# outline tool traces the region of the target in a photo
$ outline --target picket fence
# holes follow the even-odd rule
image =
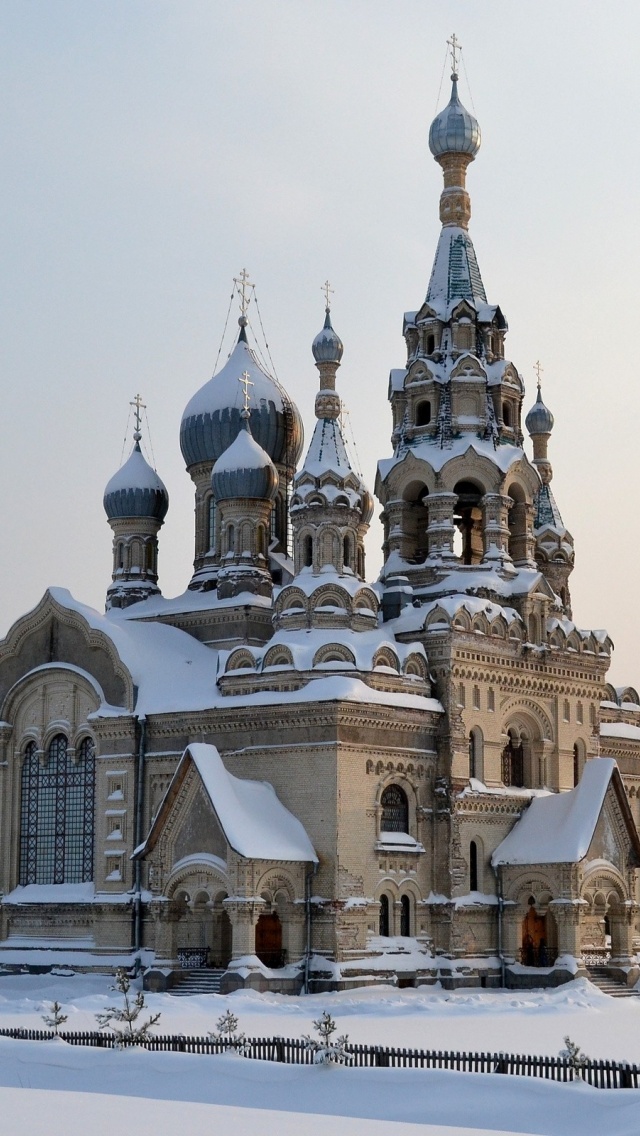
[[[570,1062],[563,1058],[489,1052],[474,1053],[442,1050],[423,1050],[352,1044],[345,1046],[353,1066],[429,1069],[441,1069],[464,1072],[530,1076],[566,1083],[575,1079],[576,1071]],[[588,1060],[580,1070],[581,1079],[594,1087],[606,1089],[640,1088],[640,1070],[637,1065],[604,1060]],[[307,1065],[313,1064],[313,1055],[302,1040],[280,1037],[246,1039],[247,1057],[260,1060]],[[205,1037],[181,1035],[151,1035],[139,1045],[150,1051],[165,1051],[207,1055],[222,1054],[229,1046],[228,1042]],[[113,1033],[60,1031],[59,1037],[69,1044],[112,1049],[122,1044]],[[35,1029],[1,1028],[0,1036],[21,1040],[45,1041],[54,1038],[54,1031]]]

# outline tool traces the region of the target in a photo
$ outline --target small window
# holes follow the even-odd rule
[[[235,530],[233,524],[229,524],[227,531],[227,552],[233,553],[235,549]]]
[[[510,403],[505,401],[503,404],[503,421],[505,426],[509,428],[513,425],[512,415],[512,409]]]
[[[471,841],[469,851],[470,883],[470,891],[478,891],[478,850],[476,841]]]
[[[118,567],[121,571],[124,567],[124,546],[123,542],[119,542],[118,547]]]
[[[385,937],[389,937],[389,901],[387,895],[381,895],[380,900],[379,927],[379,934]]]
[[[491,712],[495,712],[495,695],[494,690],[490,688],[488,691],[487,700],[487,709]]]
[[[480,688],[476,685],[473,689],[473,708],[479,710],[480,708]]]
[[[215,499],[212,494],[208,500],[208,521],[207,542],[209,550],[215,548],[215,529],[216,507]]]
[[[465,707],[466,705],[466,698],[465,687],[463,683],[460,683],[459,688],[459,695],[458,700],[460,706]]]
[[[576,719],[579,724],[583,724],[583,704],[578,701],[576,709]]]
[[[428,425],[431,421],[432,413],[430,400],[423,400],[418,405],[416,409],[416,426],[420,427]]]
[[[381,824],[381,832],[397,832],[408,833],[408,801],[406,795],[400,786],[390,785],[383,792],[381,798],[382,813]]]
[[[570,722],[570,705],[569,701],[565,699],[564,704],[563,717],[565,722]]]
[[[573,749],[573,783],[574,787],[578,785],[580,776],[580,756],[578,744],[574,744]]]
[[[309,536],[304,537],[303,550],[304,567],[311,567],[313,564],[313,538]]]
[[[429,355],[433,354],[435,347],[435,336],[432,334],[428,334],[426,342],[426,353]]]
[[[344,566],[348,568],[351,567],[350,540],[348,536],[345,536],[343,542],[343,562]]]

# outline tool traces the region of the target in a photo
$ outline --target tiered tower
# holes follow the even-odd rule
[[[160,478],[147,462],[141,451],[141,412],[144,407],[138,394],[132,404],[135,408],[134,446],[131,455],[106,486],[103,501],[108,520],[114,534],[112,582],[107,591],[106,608],[122,608],[159,593],[158,582],[158,532],[164,521],[169,505],[168,493]]]

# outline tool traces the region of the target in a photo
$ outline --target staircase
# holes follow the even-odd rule
[[[225,973],[224,969],[199,968],[180,972],[173,987],[169,991],[170,995],[182,997],[205,994],[220,994],[221,977]]]
[[[603,992],[613,997],[640,997],[640,991],[628,987],[621,982],[612,977],[606,967],[596,966],[591,966],[587,968],[590,981]]]

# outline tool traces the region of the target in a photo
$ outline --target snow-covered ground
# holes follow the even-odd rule
[[[166,1136],[178,1127],[192,1136],[218,1131],[247,1136],[258,1128],[267,1135],[325,1136],[339,1132],[341,1136],[480,1135],[487,1133],[527,1133],[541,1136],[637,1136],[640,1131],[640,1090],[599,1091],[579,1083],[565,1085],[533,1079],[435,1071],[284,1066],[228,1056],[210,1057],[139,1051],[116,1052],[67,1046],[61,1042],[23,1042],[0,1038],[0,1112],[10,1136],[81,1136],[90,1127],[93,1136],[120,1131]],[[389,987],[300,998],[239,992],[228,997],[147,995],[149,1009],[163,1013],[157,1031],[205,1034],[228,1007],[233,1009],[245,1034],[301,1036],[326,1007],[352,1040],[406,1046],[558,1054],[567,1033],[591,1056],[640,1061],[640,999],[610,999],[582,979],[552,992],[460,991],[450,993],[434,987],[399,991]],[[0,1025],[42,1026],[41,1016],[55,998],[62,1003],[71,1029],[95,1029],[95,1013],[119,998],[110,989],[110,979],[99,976],[47,976],[0,976]]]

